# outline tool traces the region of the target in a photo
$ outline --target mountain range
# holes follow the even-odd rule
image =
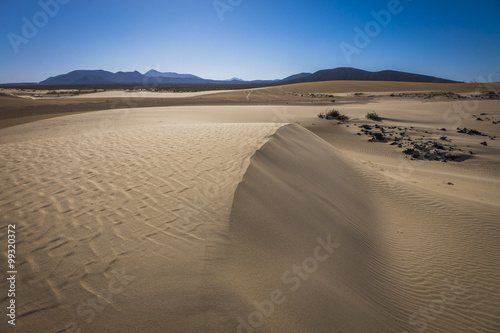
[[[422,82],[447,83],[456,83],[456,81],[430,76],[389,70],[373,72],[352,68],[341,67],[333,69],[321,70],[314,73],[301,73],[292,75],[283,79],[273,80],[259,80],[247,81],[236,78],[228,80],[215,80],[205,79],[192,74],[180,74],[173,72],[161,72],[154,70],[150,70],[142,75],[139,71],[127,72],[118,72],[114,73],[103,70],[77,70],[64,74],[52,77],[35,84],[39,86],[111,86],[115,85],[126,86],[142,86],[146,87],[169,86],[179,86],[196,85],[200,86],[211,85],[276,85],[311,82],[346,80],[377,81]]]

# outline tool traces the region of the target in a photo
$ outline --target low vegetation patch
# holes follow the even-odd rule
[[[85,94],[101,92],[106,91],[106,89],[103,89],[99,90],[95,89],[93,90],[62,90],[64,91],[51,90],[46,93],[46,95],[58,95],[56,96],[66,95],[77,96],[81,94]]]
[[[368,119],[369,119],[377,121],[383,120],[382,119],[377,113],[373,111],[374,112],[371,112],[367,113],[365,117]]]
[[[419,92],[417,93],[392,93],[388,96],[392,97],[413,98],[417,98],[432,99],[436,98],[445,99],[464,99],[468,97],[464,96],[463,96],[457,93],[449,92],[429,92],[427,93]]]
[[[350,118],[349,116],[342,114],[340,115],[339,115],[337,119],[342,122],[345,122],[349,120]]]
[[[437,97],[442,97],[456,99],[462,98],[462,96],[458,94],[451,92],[432,92],[424,95],[424,98],[431,99]]]
[[[499,100],[500,98],[500,94],[493,91],[489,91],[487,92],[483,92],[483,93],[480,97],[484,99],[490,99]]]
[[[338,110],[333,109],[325,113],[322,113],[318,114],[318,118],[330,120],[335,119],[341,122],[344,122],[349,120],[350,119],[347,115],[341,114],[340,113]]]

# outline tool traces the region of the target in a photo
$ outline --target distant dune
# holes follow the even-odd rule
[[[327,81],[325,82],[315,82],[284,85],[282,89],[300,93],[352,93],[361,92],[365,93],[374,92],[383,92],[387,93],[396,92],[429,92],[436,91],[462,93],[469,93],[487,91],[492,89],[496,91],[500,90],[500,83],[489,83],[485,84],[469,83],[447,83],[397,82],[391,81],[385,82],[381,81],[377,82],[369,81]]]

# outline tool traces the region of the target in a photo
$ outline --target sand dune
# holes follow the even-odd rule
[[[9,222],[17,225],[19,286],[17,326],[13,329],[2,322],[0,328],[17,332],[161,332],[497,332],[500,328],[499,246],[500,184],[500,143],[492,136],[500,136],[498,101],[480,101],[458,126],[480,130],[493,138],[456,133],[456,123],[442,116],[458,102],[384,99],[341,104],[337,107],[352,118],[347,125],[316,118],[326,106],[188,106],[110,110],[42,120],[0,130],[0,162],[1,176],[0,216],[2,233]],[[396,146],[381,142],[369,142],[367,136],[358,135],[360,124],[376,124],[363,116],[374,109],[385,119],[378,125],[406,127],[411,139],[435,137],[444,126],[449,140],[459,148],[474,151],[474,157],[463,162],[412,161]],[[482,113],[491,120],[478,121],[473,115]],[[0,289],[7,290],[6,281],[0,281]],[[1,298],[0,304],[3,308],[8,298]],[[488,139],[487,147],[479,143]]]
[[[247,305],[246,311],[240,313],[248,324],[258,323],[252,313],[255,309],[254,302],[268,304],[273,297],[273,293],[282,294],[274,304],[274,310],[261,325],[254,325],[259,331],[280,332],[349,332],[386,331],[387,314],[381,313],[373,305],[371,297],[377,297],[376,280],[369,261],[381,261],[376,239],[378,233],[373,202],[364,190],[364,186],[357,175],[335,149],[319,138],[297,125],[289,125],[280,129],[263,148],[257,152],[248,171],[236,192],[231,218],[230,233],[233,242],[231,268],[227,281],[243,281],[241,286],[236,285],[234,291]],[[307,315],[300,315],[305,309],[311,309]]]
[[[90,98],[135,98],[133,99],[142,98],[184,98],[195,97],[214,94],[217,93],[223,93],[231,91],[229,90],[215,90],[211,91],[189,92],[182,92],[178,93],[170,92],[161,92],[139,91],[124,91],[119,90],[115,91],[109,91],[93,93],[83,94],[75,96],[65,97],[73,99]]]
[[[211,309],[210,299],[217,295],[211,285],[215,272],[212,266],[227,242],[227,232],[232,196],[248,165],[250,157],[280,125],[276,124],[213,124],[151,127],[110,131],[103,134],[70,135],[51,139],[41,139],[1,145],[2,185],[2,221],[16,222],[20,246],[18,251],[20,278],[18,330],[23,333],[43,326],[45,332],[64,330],[66,324],[77,325],[84,331],[104,332],[143,331],[154,332],[167,324],[174,331],[188,330],[201,331],[205,324],[206,312]],[[121,285],[114,280],[122,272],[124,277]],[[108,285],[115,281],[110,295]],[[88,303],[99,302],[95,309]],[[161,316],[156,312],[161,307]]]
[[[236,244],[234,251],[236,266],[230,280],[244,281],[248,287],[237,290],[248,303],[269,301],[275,289],[283,291],[284,301],[275,305],[273,314],[266,319],[258,331],[281,332],[390,332],[412,331],[449,332],[493,332],[499,328],[500,319],[495,310],[499,305],[498,271],[495,257],[500,253],[500,235],[497,218],[499,211],[498,196],[495,204],[469,201],[420,189],[408,181],[389,182],[385,174],[374,172],[372,168],[342,157],[340,152],[295,125],[281,128],[254,157],[249,169],[236,192],[231,218],[231,235]],[[315,259],[313,251],[318,243],[317,238],[326,239],[329,235],[338,246],[324,262]],[[241,314],[248,324],[256,319],[248,316],[256,309],[249,307]],[[305,315],[298,315],[305,309],[315,309]],[[466,183],[472,188],[477,178]]]
[[[291,91],[299,93],[351,93],[362,92],[366,93],[375,92],[381,92],[388,93],[395,92],[440,91],[444,92],[467,93],[477,91],[487,91],[491,90],[496,91],[500,90],[500,83],[487,83],[483,84],[477,83],[429,83],[407,82],[400,82],[384,81],[380,82],[372,81],[326,81],[322,82],[302,83],[281,86],[281,88],[287,91]]]

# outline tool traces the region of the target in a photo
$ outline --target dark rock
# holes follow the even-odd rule
[[[414,148],[418,150],[424,150],[425,148],[425,146],[424,145],[420,145],[415,143],[413,143]]]
[[[434,142],[433,144],[433,148],[434,147],[438,149],[445,149],[444,146],[436,142]]]
[[[458,155],[446,154],[445,157],[446,158],[454,161],[459,159],[463,157],[460,155]]]
[[[485,141],[483,142],[482,142],[479,144],[486,146],[487,146],[487,142]]]
[[[462,133],[470,135],[476,135],[487,136],[479,131],[472,129],[463,128],[463,129],[458,128],[457,131],[458,133]]]

